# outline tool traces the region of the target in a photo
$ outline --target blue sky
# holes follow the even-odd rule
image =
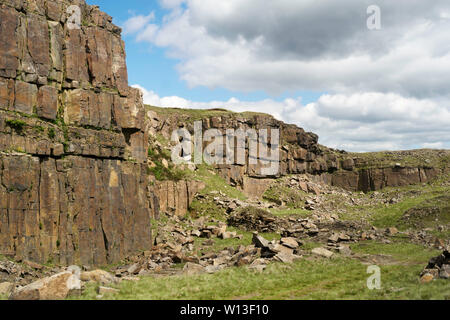
[[[292,90],[273,95],[268,94],[263,90],[259,90],[248,92],[233,91],[225,89],[221,87],[209,88],[203,86],[189,87],[186,82],[181,80],[176,69],[179,60],[167,57],[166,48],[160,48],[145,42],[140,42],[136,40],[134,35],[123,35],[123,39],[126,44],[128,75],[130,84],[138,84],[147,89],[155,91],[161,96],[179,96],[189,100],[205,102],[214,100],[227,101],[233,97],[241,100],[250,101],[258,101],[269,98],[280,101],[290,97],[297,97],[301,96],[303,103],[307,103],[318,100],[322,92]],[[113,17],[113,22],[117,25],[122,26],[130,17],[138,15],[147,15],[154,11],[155,17],[155,23],[160,24],[164,16],[168,14],[170,11],[161,7],[158,1],[150,0],[129,0],[125,1],[105,0],[87,0],[88,4],[100,6],[100,9]]]
[[[126,43],[129,84],[142,89],[145,103],[163,107],[200,108],[224,108],[234,111],[253,111],[271,114],[280,120],[295,124],[320,136],[319,142],[330,147],[352,151],[398,150],[424,148],[450,148],[450,31],[450,2],[446,0],[425,1],[421,0],[377,0],[378,11],[368,10],[374,4],[373,0],[280,0],[272,1],[250,0],[127,0],[86,0],[90,4],[95,4],[114,18],[114,23],[124,28],[123,37]]]

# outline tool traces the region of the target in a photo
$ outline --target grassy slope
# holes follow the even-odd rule
[[[446,280],[438,280],[428,284],[419,284],[419,274],[430,258],[439,255],[439,251],[426,248],[420,245],[410,244],[405,236],[397,236],[389,245],[368,241],[352,245],[353,252],[360,256],[385,257],[376,263],[382,270],[382,290],[367,290],[366,282],[368,277],[366,264],[360,259],[340,257],[330,260],[307,256],[291,265],[285,265],[276,263],[269,265],[267,270],[262,273],[257,273],[244,267],[233,267],[212,275],[184,276],[175,276],[164,278],[143,277],[139,282],[124,282],[116,287],[121,290],[118,294],[105,296],[104,299],[251,299],[450,299],[450,288]],[[382,191],[387,197],[396,197],[400,192],[406,194],[399,203],[386,205],[375,202],[364,206],[338,207],[345,213],[340,213],[341,219],[358,220],[362,217],[366,217],[378,227],[386,227],[395,226],[403,230],[409,227],[402,224],[401,218],[405,211],[428,202],[436,197],[450,193],[450,186],[439,184],[429,184],[387,189]],[[214,190],[219,190],[231,196],[238,198],[242,195],[235,189],[227,187],[224,180],[210,172],[209,168],[205,166],[196,175],[208,180],[209,187],[204,191],[205,195]],[[251,244],[251,233],[231,228],[244,236],[242,240],[233,239],[227,240],[216,239],[210,251],[219,251],[231,246],[246,245]],[[208,209],[207,214],[212,214],[219,218],[223,217],[212,203],[194,202],[193,211]],[[96,294],[95,286],[90,286],[80,299],[95,299]],[[307,251],[322,245],[317,243],[306,243],[303,248]],[[371,197],[373,193],[366,194],[354,193],[353,198]],[[266,239],[280,238],[275,234],[265,234]],[[333,195],[329,195],[331,200],[340,203],[340,199]],[[300,216],[307,214],[301,210],[291,209],[291,213],[299,211]],[[281,211],[273,213],[283,215],[289,213]]]
[[[404,243],[396,243],[388,245],[383,245],[369,242],[353,246],[353,250],[358,253],[363,253],[391,255],[399,263],[395,265],[380,265],[382,286],[381,290],[369,290],[366,285],[367,277],[367,266],[355,259],[339,258],[330,260],[319,258],[305,258],[289,265],[275,263],[268,266],[267,270],[262,273],[258,273],[243,267],[227,269],[213,275],[181,276],[176,276],[165,278],[155,278],[149,277],[143,278],[138,282],[124,282],[116,287],[121,290],[119,294],[105,296],[104,299],[150,299],[154,300],[165,299],[277,299],[450,299],[450,288],[447,281],[441,280],[425,285],[419,284],[418,275],[422,269],[424,261],[439,253],[435,251],[431,251],[415,245]],[[95,299],[96,295],[95,286],[91,285],[80,299]]]

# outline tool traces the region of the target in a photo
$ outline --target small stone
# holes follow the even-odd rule
[[[191,232],[191,236],[199,237],[201,236],[201,232],[198,230],[194,230],[192,231]]]
[[[265,239],[265,238],[261,236],[256,232],[254,233],[253,234],[252,242],[256,247],[261,248],[268,248],[269,246],[269,241]]]
[[[387,234],[392,236],[393,235],[399,234],[397,233],[399,232],[397,228],[393,227],[390,228],[389,227],[386,231],[386,235]]]
[[[281,252],[276,255],[275,255],[273,259],[276,261],[278,261],[284,263],[293,263],[293,261],[297,258],[294,254],[285,252]]]
[[[339,234],[335,233],[333,235],[328,238],[328,242],[337,243],[339,240]]]
[[[104,285],[115,281],[115,279],[112,274],[108,273],[107,271],[101,270],[92,270],[94,271],[82,272],[80,276],[80,280],[86,282],[96,282]]]
[[[297,249],[299,246],[298,242],[293,238],[292,237],[288,237],[286,238],[282,238],[281,240],[281,244],[289,248],[293,249]]]
[[[434,280],[435,277],[431,274],[429,273],[424,274],[421,278],[420,281],[422,284],[429,283],[433,280]]]
[[[316,248],[312,250],[312,253],[315,255],[321,256],[326,258],[330,258],[333,257],[334,253],[326,249],[322,248]]]
[[[198,264],[190,263],[186,263],[183,269],[184,274],[189,275],[193,275],[200,274],[205,272],[205,268],[202,266]]]
[[[127,272],[130,274],[137,274],[139,271],[139,265],[140,264],[136,263],[132,265],[127,269]]]
[[[349,256],[353,253],[352,252],[349,246],[345,245],[344,245],[337,247],[337,251],[341,254],[345,256]]]
[[[442,266],[440,271],[439,273],[439,277],[443,279],[449,279],[450,277],[450,265],[446,264]]]
[[[36,263],[26,260],[24,261],[23,262],[23,263],[34,269],[39,270],[43,269],[45,267],[41,265],[37,263]]]

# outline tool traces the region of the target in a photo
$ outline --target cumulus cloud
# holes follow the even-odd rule
[[[153,27],[151,37],[136,35],[159,47],[167,48],[171,56],[181,60],[178,69],[181,77],[191,86],[223,87],[231,90],[242,91],[262,90],[275,94],[290,90],[307,90],[341,92],[365,91],[394,92],[409,96],[421,97],[449,95],[447,84],[450,80],[450,33],[445,30],[450,30],[450,2],[443,0],[428,2],[420,0],[377,0],[381,10],[382,30],[368,31],[366,24],[368,6],[374,4],[372,0],[275,1],[241,0],[218,1],[214,0],[187,0],[183,8],[179,6],[179,1],[162,1],[174,9],[163,19],[157,30]],[[146,33],[146,27],[142,27],[140,33]]]
[[[244,101],[234,98],[224,101],[196,102],[175,96],[163,97],[138,85],[133,85],[143,91],[145,104],[163,107],[171,107],[201,109],[222,108],[236,112],[251,111],[268,113],[285,122],[295,124],[319,135],[320,143],[330,147],[352,151],[398,150],[420,148],[450,148],[450,101],[440,104],[428,99],[405,98],[397,94],[390,93],[386,94],[373,92],[349,94],[323,95],[315,102],[304,105],[300,97],[295,99],[287,99],[280,101],[269,99],[253,102]]]
[[[300,97],[282,100],[268,99],[254,102],[242,101],[232,98],[227,101],[196,102],[177,97],[161,97],[153,91],[145,91],[147,103],[165,107],[204,108],[224,108],[236,111],[246,110],[269,113],[284,121],[296,124],[320,135],[322,144],[352,151],[363,151],[437,147],[450,148],[450,26],[450,2],[446,0],[379,0],[375,2],[381,8],[381,30],[367,30],[367,6],[374,4],[373,0],[308,0],[300,1],[284,0],[270,1],[248,0],[160,0],[161,4],[169,11],[160,24],[154,24],[151,20],[134,32],[138,40],[166,49],[169,56],[179,60],[177,67],[180,77],[191,87],[225,88],[237,92],[263,91],[272,97],[284,92],[304,91],[328,92],[315,102],[304,105]]]
[[[138,31],[141,33],[146,31],[144,30],[148,27],[150,20],[151,22],[154,18],[154,12],[153,12],[146,16],[140,15],[134,16],[130,18],[124,23],[123,28],[124,35],[137,33]]]

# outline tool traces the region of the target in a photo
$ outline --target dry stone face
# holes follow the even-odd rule
[[[45,1],[39,0],[0,0],[0,248],[0,253],[19,259],[43,263],[50,261],[65,264],[101,265],[117,261],[138,250],[149,249],[151,245],[150,218],[155,196],[147,187],[148,181],[146,163],[148,144],[143,122],[145,112],[140,91],[128,87],[124,42],[120,38],[120,29],[112,24],[112,19],[96,7],[87,5],[83,0],[70,1],[64,0]],[[74,4],[80,6],[83,24],[77,29],[69,29],[67,22],[68,18],[67,7]]]

